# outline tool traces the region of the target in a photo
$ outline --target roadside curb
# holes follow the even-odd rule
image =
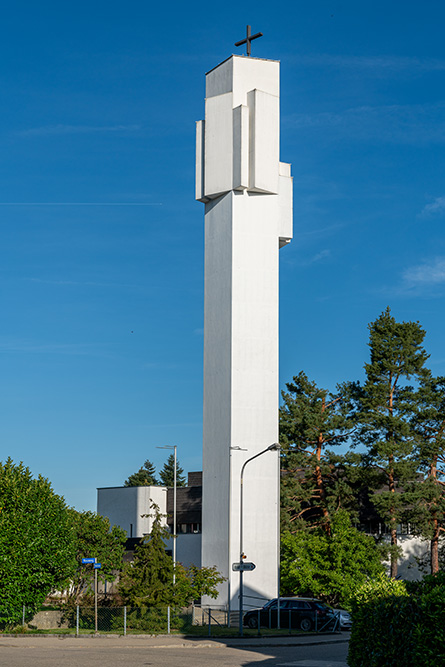
[[[119,634],[82,634],[78,636],[72,634],[28,633],[16,634],[3,632],[0,636],[0,644],[1,638],[28,639],[42,639],[46,638],[62,640],[71,639],[81,640],[86,639],[117,639],[126,641],[131,639],[146,640],[152,648],[193,648],[219,646],[224,646],[232,648],[254,648],[279,646],[283,647],[327,645],[349,643],[349,637],[340,636],[314,639],[310,635],[290,637],[259,637],[255,638],[215,637],[201,637],[182,635],[166,635],[132,634],[123,635]]]

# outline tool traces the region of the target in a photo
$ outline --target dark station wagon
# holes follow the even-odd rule
[[[303,631],[333,629],[337,624],[337,620],[335,612],[330,607],[319,600],[312,598],[282,597],[280,600],[280,628],[297,628]],[[261,627],[274,628],[278,628],[278,599],[272,599],[261,608],[249,610],[243,617],[243,624],[251,628],[258,628],[258,623]]]

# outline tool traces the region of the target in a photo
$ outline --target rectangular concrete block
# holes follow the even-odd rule
[[[233,110],[233,189],[238,190],[242,190],[248,188],[249,184],[249,110],[247,106],[241,105]]]
[[[196,154],[195,177],[195,199],[202,202],[208,201],[204,194],[204,161],[205,155],[204,148],[205,126],[205,121],[201,120],[196,123]]]
[[[279,162],[279,98],[256,89],[248,93],[247,97],[250,114],[250,156],[249,165],[250,177],[249,190],[273,194],[278,194]]]
[[[291,165],[280,162],[279,191],[278,227],[279,242],[281,247],[289,243],[293,236],[293,179],[291,176]]]
[[[233,175],[233,126],[232,97],[231,93],[227,93],[206,99],[204,152],[205,156],[204,177],[204,195],[210,199],[215,198],[232,189]]]

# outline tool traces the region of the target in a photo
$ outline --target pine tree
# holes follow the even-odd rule
[[[141,542],[136,548],[134,562],[125,564],[119,583],[119,591],[126,603],[134,607],[161,606],[165,605],[183,607],[205,594],[216,599],[218,592],[218,586],[226,579],[213,567],[198,568],[192,565],[187,568],[178,563],[174,567],[172,558],[165,551],[167,541],[171,536],[167,526],[163,525],[163,517],[158,506],[152,502],[151,509],[153,519],[151,532]],[[175,583],[173,583],[173,571],[175,575]]]
[[[422,345],[425,333],[418,322],[396,322],[388,307],[369,327],[370,363],[365,364],[366,381],[357,393],[360,427],[355,441],[367,447],[365,462],[379,471],[379,490],[371,496],[376,509],[389,526],[391,537],[391,577],[397,577],[397,524],[402,520],[407,500],[401,492],[406,484],[416,476],[415,464],[411,456],[414,444],[413,433],[410,423],[416,405],[416,391],[406,383],[412,379],[417,380],[425,374],[424,365],[428,357]]]
[[[423,475],[422,479],[418,478],[411,486],[410,503],[412,507],[410,511],[410,520],[414,527],[415,532],[430,540],[430,564],[431,574],[436,574],[439,570],[439,546],[440,538],[445,532],[445,377],[439,377],[435,378],[428,374],[424,376],[420,384],[417,403],[418,411],[413,420],[416,437],[416,443],[414,453],[414,458],[417,468]]]
[[[133,563],[126,563],[119,584],[119,590],[126,602],[137,607],[150,605],[171,604],[174,598],[173,579],[173,559],[165,552],[165,542],[170,538],[170,533],[167,527],[162,525],[162,515],[157,505],[152,503],[151,510],[154,517],[150,534],[145,537],[136,548]]]
[[[163,468],[159,474],[161,482],[163,486],[172,487],[174,486],[174,454],[170,454]],[[182,487],[186,485],[186,481],[184,475],[184,470],[180,467],[178,459],[176,462],[176,487]]]
[[[293,531],[309,526],[322,526],[329,536],[331,529],[332,513],[342,507],[350,507],[353,500],[353,492],[346,473],[348,465],[347,458],[341,455],[335,454],[327,448],[345,443],[352,427],[349,415],[349,403],[346,392],[346,387],[339,387],[337,394],[333,395],[310,381],[304,373],[300,372],[287,386],[287,392],[282,392],[283,404],[280,410],[280,440],[282,447],[282,475],[281,479],[282,501],[282,527]]]
[[[156,478],[156,473],[155,466],[148,460],[146,460],[141,468],[136,472],[129,476],[129,478],[125,481],[124,485],[125,487],[144,486],[155,486],[159,484]]]

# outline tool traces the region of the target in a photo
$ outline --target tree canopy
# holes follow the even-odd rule
[[[356,588],[370,578],[384,573],[383,559],[387,552],[383,546],[377,545],[374,539],[353,527],[348,513],[343,509],[332,515],[330,535],[322,528],[317,528],[311,531],[285,532],[281,539],[281,595],[318,596],[333,605],[348,606]]]
[[[331,448],[345,443],[353,427],[349,414],[349,399],[343,387],[339,387],[335,394],[320,388],[303,373],[301,372],[286,384],[287,390],[282,392],[283,403],[280,409],[280,432],[282,477],[281,484],[282,526],[293,531],[309,526],[321,526],[329,535],[331,528],[332,512],[341,507],[350,507],[353,502],[353,491],[346,471],[348,463],[345,456],[334,453]]]
[[[162,485],[169,487],[174,487],[174,472],[175,468],[174,461],[174,454],[170,454],[163,468],[159,474],[161,481]],[[184,471],[179,464],[179,460],[177,458],[176,465],[176,483],[177,487],[182,487],[186,485],[186,481],[184,475]]]
[[[51,590],[63,588],[75,570],[75,536],[72,524],[72,518],[63,498],[54,492],[49,481],[41,476],[34,479],[29,469],[21,463],[16,465],[9,457],[5,463],[0,463],[0,623],[18,623],[22,617],[23,605],[31,613],[37,610]]]
[[[357,393],[357,418],[359,427],[354,440],[367,448],[365,463],[380,472],[377,480],[379,487],[372,500],[379,513],[390,527],[392,549],[391,554],[391,577],[397,577],[397,524],[402,521],[406,507],[406,496],[396,491],[414,477],[416,466],[412,456],[414,445],[414,435],[411,424],[411,419],[415,413],[416,391],[406,383],[411,380],[419,381],[427,372],[424,366],[428,356],[422,345],[426,333],[418,322],[397,322],[388,307],[369,327],[370,362],[365,364],[366,380]]]
[[[422,474],[416,476],[409,486],[407,495],[410,506],[409,513],[409,520],[415,531],[430,542],[430,550],[429,557],[431,574],[438,574],[440,567],[440,539],[445,533],[445,377],[434,377],[429,373],[423,375],[417,395],[416,412],[412,420],[415,436],[415,442],[413,459],[417,469]]]
[[[172,558],[165,552],[165,544],[171,536],[167,527],[162,522],[163,517],[157,505],[152,502],[151,509],[153,519],[151,532],[140,543],[136,548],[133,562],[125,564],[119,584],[120,593],[127,604],[138,607],[167,605],[174,606],[184,606],[205,594],[215,598],[217,594],[217,587],[224,579],[214,567],[205,567],[199,568],[193,565],[186,568],[179,563],[174,566]],[[175,573],[175,582],[172,580]]]
[[[129,476],[129,478],[124,482],[124,486],[128,487],[141,486],[155,486],[159,484],[158,480],[156,478],[156,473],[155,466],[147,459],[142,467],[136,472]]]
[[[109,519],[90,511],[80,512],[71,509],[71,517],[75,535],[76,559],[76,570],[69,584],[68,592],[72,602],[78,604],[82,598],[94,595],[94,571],[91,565],[82,565],[82,558],[95,557],[102,566],[97,572],[98,580],[104,582],[112,582],[116,577],[117,571],[121,570],[123,564],[122,560],[125,549],[126,532],[118,526],[110,527]]]

